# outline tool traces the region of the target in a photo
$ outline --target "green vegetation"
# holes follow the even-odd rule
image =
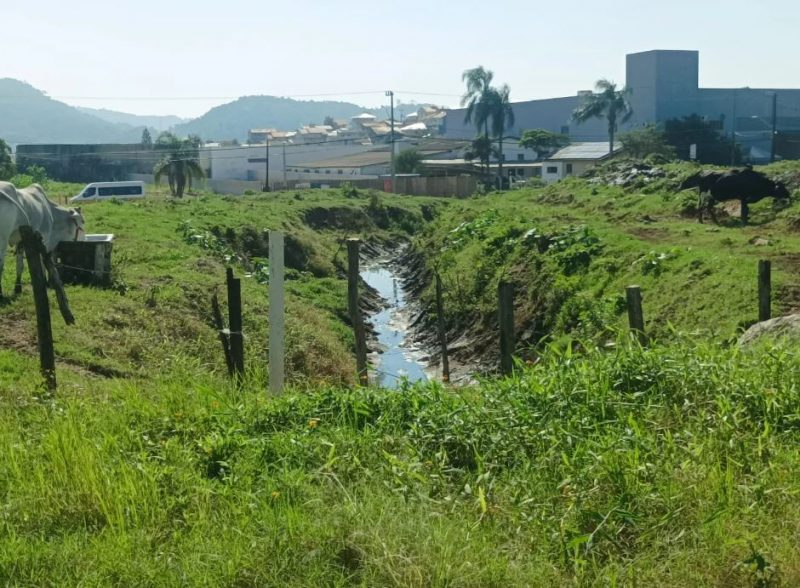
[[[481,66],[463,72],[462,79],[466,85],[466,90],[461,100],[461,105],[466,106],[465,119],[467,123],[473,122],[478,130],[478,135],[472,146],[473,159],[480,157],[486,168],[486,178],[489,174],[489,158],[495,152],[498,159],[498,177],[503,178],[503,142],[505,130],[514,125],[515,118],[510,99],[510,88],[506,83],[498,88],[491,86],[494,74]],[[482,135],[488,139],[490,129],[498,144],[497,150],[487,149],[480,143]],[[483,135],[479,132],[483,127]]]
[[[600,172],[591,180],[575,178],[540,189],[527,189],[455,203],[425,228],[416,241],[429,269],[438,269],[444,282],[448,324],[452,334],[486,342],[486,333],[494,333],[497,286],[502,278],[518,283],[516,326],[532,357],[541,339],[554,340],[564,336],[603,343],[627,324],[622,301],[626,285],[638,284],[642,287],[647,330],[658,339],[670,339],[676,331],[715,341],[731,340],[757,319],[756,270],[758,259],[772,259],[776,313],[798,308],[797,252],[800,246],[798,205],[783,208],[768,198],[753,206],[753,225],[742,229],[739,219],[727,215],[720,226],[696,223],[697,191],[676,192],[681,180],[699,168],[688,164],[665,164],[665,176],[627,187],[602,185],[615,180],[620,172]],[[770,174],[788,181],[791,188],[797,190],[800,171],[796,163],[766,168]],[[428,308],[433,309],[433,292],[430,286],[422,296]],[[431,310],[428,319],[433,329],[435,313]]]
[[[573,112],[573,118],[579,123],[595,118],[605,118],[608,124],[609,152],[614,153],[614,140],[619,124],[624,123],[629,120],[633,113],[629,100],[630,91],[627,87],[617,91],[617,85],[605,79],[596,82],[596,92],[584,98],[583,103]]]
[[[697,161],[704,164],[723,165],[731,164],[732,158],[735,163],[740,163],[742,158],[738,148],[734,149],[731,140],[723,135],[720,131],[719,121],[708,121],[696,114],[667,121],[664,126],[665,141],[676,149],[677,156],[681,159],[688,160],[690,156],[690,145],[697,145]]]
[[[570,140],[567,135],[556,133],[543,129],[531,129],[523,132],[521,139],[520,137],[519,145],[527,149],[531,149],[537,153],[537,157],[541,158],[545,157],[560,148],[570,144]]]
[[[191,188],[193,178],[200,179],[204,177],[204,172],[199,162],[199,152],[202,142],[198,136],[190,136],[184,140],[169,132],[162,132],[157,139],[154,146],[155,150],[167,153],[163,159],[156,164],[153,171],[155,183],[159,184],[163,175],[167,176],[171,195],[181,199],[187,186]]]
[[[370,195],[358,190],[284,193],[268,196],[227,198],[209,194],[179,200],[168,198],[168,191],[151,189],[146,200],[90,203],[83,208],[88,232],[115,233],[113,287],[108,289],[70,285],[68,295],[79,324],[72,328],[53,318],[54,334],[59,365],[88,376],[139,377],[172,370],[172,364],[188,361],[201,373],[225,371],[218,339],[211,324],[210,297],[217,290],[224,302],[225,265],[230,261],[245,278],[242,284],[247,356],[256,378],[266,353],[267,287],[258,281],[268,266],[266,229],[283,229],[287,236],[287,371],[293,382],[345,382],[352,381],[351,332],[347,325],[346,284],[342,278],[347,259],[339,241],[356,233],[368,239],[390,239],[394,234],[406,238],[422,223],[422,208],[434,210],[436,199]],[[32,322],[33,304],[27,280],[22,298],[0,306],[0,349],[15,349],[28,354],[35,352],[35,326]],[[62,202],[81,188],[77,185],[50,183],[49,197]],[[5,291],[10,292],[14,273],[7,266],[4,278]]]
[[[37,377],[30,294],[0,306],[0,530],[0,583],[11,585],[472,586],[790,586],[800,583],[797,557],[800,420],[800,355],[781,343],[744,350],[727,343],[756,316],[755,261],[773,258],[775,304],[781,311],[795,308],[799,206],[781,209],[768,199],[753,207],[753,224],[743,229],[733,217],[716,226],[699,226],[689,214],[697,196],[674,189],[696,166],[669,163],[662,174],[609,187],[617,168],[599,169],[593,178],[457,201],[366,193],[353,188],[227,198],[211,195],[172,200],[161,190],[148,200],[94,203],[84,209],[89,231],[116,233],[114,289],[69,286],[68,293],[79,324],[68,328],[54,320],[60,387],[55,397],[45,394]],[[519,283],[516,316],[522,342],[517,374],[456,389],[433,383],[392,391],[354,388],[340,240],[352,234],[388,243],[411,237],[427,269],[437,268],[444,280],[451,332],[460,327],[469,347],[494,346],[492,318],[500,278]],[[279,400],[265,394],[266,228],[287,233],[288,371],[293,388]],[[223,286],[226,262],[248,276],[243,281],[248,374],[241,391],[228,382],[208,308],[210,293]],[[642,285],[651,349],[641,349],[623,334],[622,288],[634,282]],[[800,189],[800,170],[795,162],[767,167],[768,173]],[[76,186],[50,183],[54,200],[73,194]]]
[[[8,181],[16,172],[16,167],[12,158],[12,151],[9,145],[2,139],[0,139],[0,181]]]
[[[14,352],[0,352],[1,489],[4,504],[0,548],[0,578],[6,584],[109,586],[251,585],[482,586],[603,585],[694,586],[797,584],[800,579],[795,547],[800,511],[796,498],[800,361],[796,354],[773,348],[747,354],[687,344],[647,351],[634,348],[576,356],[551,353],[516,377],[462,390],[445,390],[434,384],[391,391],[316,388],[269,401],[260,385],[237,392],[218,379],[199,376],[196,366],[180,362],[152,380],[95,380],[72,375],[55,398],[42,397],[30,377],[34,362]]]
[[[627,132],[620,136],[620,140],[624,147],[626,155],[635,159],[656,158],[662,161],[667,161],[676,159],[676,152],[675,147],[668,144],[665,133],[659,129],[656,125],[651,124],[641,128]]]
[[[421,163],[423,158],[417,149],[405,149],[398,154],[396,158],[395,165],[396,172],[406,174],[419,173],[421,169]]]

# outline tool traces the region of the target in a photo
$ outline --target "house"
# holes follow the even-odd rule
[[[264,144],[268,140],[273,144],[286,142],[290,142],[297,133],[293,131],[279,131],[275,129],[250,129],[248,133],[248,143],[253,144]]]
[[[610,153],[608,140],[598,142],[588,142],[574,143],[556,152],[542,163],[542,179],[547,183],[552,183],[570,176],[579,176],[592,167],[618,153],[622,148],[622,144],[616,143],[614,153]]]
[[[332,126],[325,125],[308,125],[298,129],[293,138],[293,142],[297,144],[301,144],[318,143],[326,141],[327,137],[333,130]]]

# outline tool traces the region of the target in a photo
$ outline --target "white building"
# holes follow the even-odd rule
[[[579,176],[592,167],[603,161],[609,159],[612,155],[609,150],[609,144],[606,140],[601,142],[590,142],[574,143],[560,150],[550,157],[544,160],[542,167],[542,179],[547,183],[552,183],[571,176]],[[615,144],[614,154],[618,153],[623,147],[620,143]]]

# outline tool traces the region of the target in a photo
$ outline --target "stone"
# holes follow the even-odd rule
[[[792,314],[757,323],[750,327],[740,338],[738,342],[740,347],[747,347],[766,339],[776,341],[774,340],[787,339],[800,340],[800,314]]]

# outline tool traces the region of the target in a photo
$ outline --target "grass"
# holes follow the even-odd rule
[[[162,191],[147,200],[90,203],[83,207],[88,232],[115,233],[113,288],[70,286],[68,295],[79,324],[71,328],[54,319],[55,350],[60,361],[83,372],[124,376],[169,370],[177,357],[193,357],[202,372],[224,370],[222,355],[211,321],[210,297],[217,290],[224,304],[225,265],[230,261],[239,275],[253,275],[242,283],[247,354],[254,369],[266,355],[267,286],[258,280],[257,266],[266,264],[266,229],[284,230],[290,238],[287,248],[287,370],[295,381],[351,382],[354,368],[350,352],[352,337],[347,324],[346,285],[341,272],[347,259],[340,240],[355,233],[365,238],[391,239],[398,235],[407,237],[422,221],[421,208],[438,204],[435,199],[380,196],[360,192],[328,191],[299,192],[233,198],[204,194],[182,200],[165,199]],[[28,294],[0,309],[1,341],[4,346],[30,352],[35,349],[35,327],[31,321],[33,302]],[[78,186],[54,183],[47,192],[56,201],[78,191]],[[9,263],[3,278],[4,292],[10,292],[13,284],[13,263]]]
[[[455,201],[334,191],[228,198],[204,194],[177,202],[158,197],[141,202],[99,203],[84,208],[90,231],[116,233],[114,290],[71,286],[68,291],[79,324],[69,329],[55,321],[60,387],[55,397],[43,392],[37,372],[29,295],[0,307],[0,581],[13,586],[563,586],[771,586],[800,584],[798,560],[800,437],[800,355],[781,343],[742,350],[727,344],[756,315],[756,259],[773,258],[778,307],[791,309],[798,206],[776,211],[768,201],[753,208],[754,226],[702,226],[681,215],[685,198],[668,191],[669,178],[642,191],[570,181],[550,187]],[[507,277],[520,284],[516,317],[523,343],[537,348],[510,379],[487,378],[462,389],[431,383],[393,391],[349,387],[353,371],[339,239],[353,233],[380,239],[407,238],[444,275],[451,329],[483,325],[472,334],[491,338],[496,283]],[[288,289],[290,391],[279,399],[266,398],[263,363],[267,289],[259,281],[264,229],[282,228],[296,239]],[[208,298],[223,282],[226,255],[243,274],[249,373],[241,391],[228,383],[209,316]],[[656,344],[644,350],[620,335],[625,325],[619,299],[625,285],[635,281],[643,287],[646,319]],[[73,186],[55,184],[50,191],[56,197],[71,193]],[[561,335],[581,341],[579,345],[560,345]],[[779,173],[792,175],[794,167],[780,163]],[[749,243],[755,236],[769,239],[768,246]]]
[[[800,308],[798,204],[781,209],[769,198],[753,206],[752,225],[742,228],[736,219],[725,219],[721,225],[699,224],[690,213],[697,194],[675,192],[676,177],[688,173],[687,166],[673,166],[670,177],[640,189],[598,185],[579,179],[564,180],[545,189],[523,190],[456,203],[424,229],[417,242],[429,268],[439,268],[444,284],[448,318],[453,336],[495,329],[497,283],[504,279],[517,283],[517,329],[526,344],[535,347],[542,338],[552,340],[564,336],[603,342],[627,325],[624,303],[625,286],[636,284],[642,287],[647,331],[657,339],[671,339],[676,331],[709,341],[730,341],[757,320],[757,261],[765,258],[773,261],[774,313],[783,314]],[[769,169],[770,173],[798,175],[798,166],[783,163]],[[433,291],[429,286],[423,300],[433,309]]]
[[[757,585],[757,562],[764,560],[761,575],[793,586],[800,581],[795,545],[800,526],[797,493],[800,357],[778,347],[744,353],[686,342],[649,351],[623,345],[615,351],[571,356],[552,350],[539,364],[505,380],[492,380],[468,389],[446,390],[436,384],[409,387],[397,392],[320,387],[269,401],[258,384],[237,393],[213,376],[199,376],[191,363],[150,380],[88,382],[70,373],[56,398],[41,397],[29,377],[33,362],[8,351],[0,355],[4,383],[0,387],[0,491],[3,497],[0,580],[11,585],[259,585],[506,586],[591,585],[704,586]]]

